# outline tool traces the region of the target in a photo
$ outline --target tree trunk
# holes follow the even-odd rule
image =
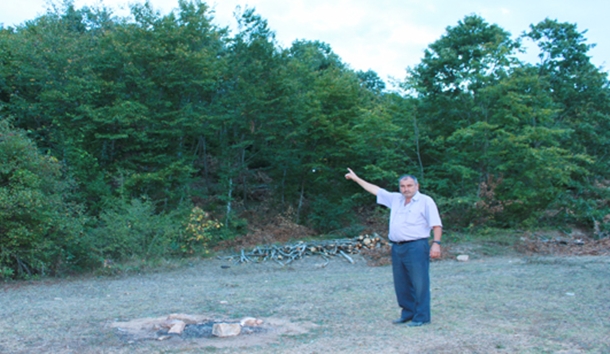
[[[297,225],[300,221],[300,215],[303,204],[304,198],[304,193],[305,179],[303,179],[301,187],[301,189],[298,206],[297,210],[296,221]]]
[[[229,185],[228,196],[226,212],[225,225],[226,228],[229,228],[230,214],[232,210],[232,200],[233,182],[231,177],[229,180]]]
[[[420,152],[419,139],[419,132],[416,115],[415,117],[415,114],[413,118],[414,126],[414,134],[416,146],[416,151],[418,159],[420,170],[420,174],[421,182],[424,182],[424,170]]]

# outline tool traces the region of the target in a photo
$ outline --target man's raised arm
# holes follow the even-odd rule
[[[370,193],[376,196],[380,188],[380,187],[377,186],[366,181],[359,177],[349,168],[348,167],[348,172],[345,176],[346,179],[355,181],[357,183],[364,189]]]

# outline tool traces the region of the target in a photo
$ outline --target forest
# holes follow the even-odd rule
[[[319,234],[346,235],[364,230],[363,216],[384,214],[367,194],[343,178],[348,166],[367,180],[389,190],[397,190],[397,177],[408,172],[418,177],[422,191],[436,199],[446,230],[463,230],[582,226],[598,237],[607,237],[610,226],[610,90],[606,71],[592,64],[588,52],[592,47],[576,24],[543,19],[516,36],[476,15],[466,16],[426,48],[420,63],[407,69],[398,89],[390,89],[374,71],[354,71],[322,41],[297,40],[287,48],[280,47],[265,19],[249,7],[236,14],[237,32],[217,26],[208,5],[200,0],[179,0],[179,9],[169,14],[156,13],[148,3],[132,4],[130,17],[117,17],[107,7],[75,7],[70,1],[16,27],[0,27],[0,279],[67,274],[101,267],[105,262],[205,255],[216,242],[247,236],[250,223],[278,214]],[[518,60],[524,39],[536,44],[540,60],[534,64]]]

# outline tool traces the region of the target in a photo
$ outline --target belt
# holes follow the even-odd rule
[[[409,240],[403,241],[391,241],[391,243],[399,245],[408,243],[412,242],[419,241],[427,239],[428,238],[420,238],[418,239]]]

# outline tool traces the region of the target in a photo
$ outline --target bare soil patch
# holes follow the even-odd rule
[[[600,239],[596,239],[587,233],[580,230],[576,230],[570,233],[558,232],[526,232],[517,245],[517,250],[524,254],[533,255],[537,254],[563,256],[606,256],[610,255],[610,237]]]
[[[221,242],[215,247],[216,252],[228,249],[239,250],[244,248],[248,248],[263,244],[283,243],[315,236],[315,231],[305,226],[297,224],[290,218],[291,211],[286,212],[290,215],[275,214],[268,216],[268,212],[260,210],[252,212],[259,216],[249,215],[248,217],[249,233],[243,237],[238,238]]]

